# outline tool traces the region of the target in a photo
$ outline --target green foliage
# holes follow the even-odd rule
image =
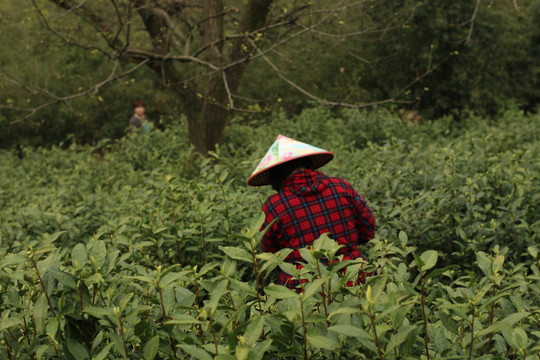
[[[1,151],[0,161],[0,359],[195,358],[199,359],[328,358],[358,359],[537,358],[540,352],[540,281],[538,237],[540,223],[538,187],[539,117],[508,111],[496,122],[474,117],[456,122],[449,118],[421,126],[399,121],[383,109],[371,114],[355,111],[332,112],[313,108],[292,119],[278,112],[273,122],[253,128],[234,121],[228,131],[228,141],[209,159],[191,160],[186,127],[180,123],[165,130],[135,133],[116,142],[102,142],[96,147],[71,145],[68,149],[23,147],[20,153]],[[325,173],[346,178],[366,199],[375,212],[378,226],[376,238],[362,249],[367,259],[319,265],[318,258],[334,258],[338,245],[325,235],[301,253],[306,263],[301,271],[283,261],[289,252],[260,253],[261,206],[270,189],[246,187],[245,181],[278,132],[335,152],[335,159],[323,168]],[[307,281],[300,294],[273,283],[277,266]],[[373,273],[362,286],[346,287],[360,270]]]
[[[114,69],[118,74],[129,69],[123,63],[103,57],[99,52],[68,45],[51,33],[44,30],[32,3],[6,0],[0,18],[0,32],[6,40],[5,49],[0,55],[0,92],[2,100],[0,104],[0,122],[4,122],[0,140],[1,146],[5,148],[18,144],[32,146],[58,144],[62,142],[95,143],[100,139],[124,136],[130,118],[133,114],[132,104],[135,99],[144,99],[148,105],[147,112],[149,119],[161,127],[168,122],[168,115],[177,114],[179,110],[173,96],[160,88],[158,79],[149,71],[144,69],[127,77],[117,79],[106,86],[93,88],[109,77]],[[84,25],[71,23],[63,17],[64,25],[72,31],[81,31]],[[39,111],[37,115],[23,121],[23,117],[29,115],[31,110],[47,103],[53,103]],[[68,101],[54,101],[63,97],[74,98]],[[45,11],[52,10],[44,3]]]
[[[431,119],[466,111],[492,116],[512,106],[535,112],[538,104],[540,34],[539,19],[540,0],[486,2],[473,0],[439,2],[433,1],[401,0],[368,2],[365,8],[352,10],[345,7],[335,15],[341,20],[307,37],[296,39],[295,46],[270,56],[282,71],[304,89],[323,99],[354,104],[369,103],[391,98],[404,102],[395,106],[419,110],[425,118]],[[281,85],[278,79],[266,78],[271,71],[267,66],[253,66],[248,69],[248,78],[243,87],[245,96],[263,98],[271,97],[274,105],[277,99],[290,112],[298,113],[308,106],[303,95],[293,88]],[[260,78],[265,78],[265,86],[261,84]],[[475,11],[477,2],[480,7]],[[517,2],[519,10],[514,7]]]
[[[288,31],[270,24],[267,34],[254,40],[264,46],[285,42],[264,54],[288,78],[303,89],[322,99],[353,105],[395,99],[394,110],[400,107],[419,110],[424,118],[433,119],[452,114],[463,116],[469,111],[482,115],[495,116],[515,107],[532,112],[537,111],[540,67],[540,0],[467,1],[446,1],[390,0],[371,2],[347,1],[333,11],[336,1],[320,0],[316,2],[298,1],[296,7],[285,1],[274,1],[271,10],[272,18],[278,23],[292,12],[291,25],[302,34],[285,41]],[[197,112],[197,107],[181,108],[178,96],[160,85],[163,79],[144,66],[133,73],[97,89],[91,89],[114,73],[118,75],[131,67],[97,50],[106,43],[88,23],[68,15],[50,1],[36,1],[52,25],[70,36],[75,33],[88,45],[88,49],[67,44],[45,28],[31,2],[4,0],[0,21],[0,30],[5,44],[0,55],[0,125],[0,146],[6,148],[16,145],[51,145],[75,141],[94,144],[105,138],[115,139],[123,136],[132,111],[131,104],[135,98],[146,100],[149,119],[162,129],[181,114]],[[270,66],[260,58],[249,65],[235,100],[236,107],[270,114],[277,108],[285,108],[288,117],[310,107],[312,100],[282,80]],[[133,17],[133,26],[120,27],[117,34],[133,36],[129,44],[138,48],[151,48],[150,39],[138,17]],[[110,2],[104,1],[91,4],[97,13],[106,13],[112,24],[130,11],[129,1]],[[180,72],[192,79],[205,72],[201,68],[183,63]],[[71,98],[40,109],[33,117],[22,119],[34,109],[62,97]],[[205,44],[195,36],[188,47],[196,54]],[[235,22],[225,21],[225,37],[237,32]],[[243,9],[245,1],[227,2],[228,9]],[[334,19],[310,32],[306,30],[329,17]],[[204,94],[201,81],[196,81],[193,91]],[[302,9],[316,8],[309,16],[300,16]],[[249,119],[252,113],[246,112],[241,115]],[[428,70],[435,70],[425,77],[421,76]],[[259,114],[252,117],[261,120]]]

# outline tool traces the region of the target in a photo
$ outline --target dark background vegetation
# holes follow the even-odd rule
[[[394,99],[382,105],[406,118],[434,120],[451,114],[456,122],[473,113],[495,119],[507,109],[517,107],[527,112],[535,112],[539,101],[540,45],[540,0],[500,1],[461,0],[441,2],[429,0],[419,1],[400,0],[396,1],[380,1],[350,11],[334,22],[330,22],[306,37],[293,38],[288,44],[268,53],[268,57],[292,81],[319,98],[355,105]],[[19,144],[34,146],[76,142],[92,144],[103,138],[118,138],[123,136],[132,111],[131,102],[137,98],[146,100],[148,117],[161,129],[181,119],[189,110],[155,72],[144,66],[127,76],[107,83],[83,96],[39,108],[50,101],[50,94],[65,97],[85,91],[108,77],[114,62],[97,50],[85,49],[67,44],[45,27],[31,1],[4,0],[0,12],[0,34],[3,40],[0,65],[0,147],[9,148]],[[241,107],[254,112],[234,112],[230,115],[238,120],[263,122],[283,109],[288,114],[298,114],[304,109],[318,104],[282,80],[266,62],[253,60],[248,67],[238,90],[238,99],[254,99]],[[45,16],[73,29],[71,34],[75,37],[86,24],[61,12],[49,1],[36,1]],[[272,2],[271,13],[282,13],[304,2]],[[328,34],[353,32],[355,28],[377,29],[360,36],[333,37]],[[245,1],[232,1],[226,5],[236,5],[242,11]],[[335,2],[320,1],[316,6],[329,6]],[[128,65],[121,62],[119,72],[128,69]],[[135,24],[133,32],[139,31],[143,24]],[[151,6],[161,6],[159,2],[146,1]]]

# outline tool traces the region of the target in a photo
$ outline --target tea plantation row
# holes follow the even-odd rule
[[[291,119],[278,113],[270,124],[247,124],[238,119],[230,125],[224,145],[209,159],[192,160],[183,122],[164,131],[134,134],[117,142],[103,142],[94,147],[42,148],[0,152],[0,359],[231,359],[294,358],[317,359],[537,359],[540,353],[540,272],[539,247],[540,117],[511,111],[492,121],[473,117],[459,121],[449,118],[419,125],[402,122],[386,111],[334,113],[314,108]],[[320,267],[316,259],[335,254],[336,243],[324,236],[302,253],[307,263],[301,273],[282,261],[288,253],[264,254],[259,247],[260,208],[271,189],[248,187],[244,182],[278,133],[333,151],[336,158],[321,170],[329,175],[344,177],[364,196],[377,215],[377,237],[363,248],[368,263],[357,261]],[[300,295],[272,283],[277,266],[310,280]],[[345,287],[345,283],[362,267],[374,273],[362,287]]]

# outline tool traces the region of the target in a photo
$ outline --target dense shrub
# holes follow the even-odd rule
[[[0,358],[12,359],[196,358],[201,359],[322,358],[486,358],[537,358],[540,351],[540,275],[538,254],[539,212],[539,117],[508,111],[497,122],[472,116],[457,123],[451,119],[423,124],[403,123],[384,110],[374,112],[310,110],[290,119],[278,112],[272,122],[253,127],[234,121],[228,129],[226,143],[209,159],[192,159],[185,125],[181,122],[162,131],[134,133],[118,141],[104,141],[93,147],[72,145],[68,149],[23,147],[20,152],[3,151],[0,155]],[[260,207],[271,189],[246,187],[245,181],[278,132],[335,152],[335,159],[322,169],[325,173],[346,178],[364,195],[377,216],[377,237],[364,248],[367,270],[375,272],[362,287],[345,287],[346,281],[360,269],[360,261],[319,268],[316,258],[333,256],[336,244],[323,235],[312,248],[302,251],[307,265],[301,273],[282,261],[287,253],[267,254],[259,252]],[[273,269],[279,266],[310,281],[300,295],[272,283]],[[347,264],[346,276],[339,270]]]

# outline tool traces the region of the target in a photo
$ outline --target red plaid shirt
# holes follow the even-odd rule
[[[343,246],[338,253],[344,255],[343,259],[356,259],[362,255],[357,245],[370,241],[374,236],[375,221],[372,211],[361,196],[354,189],[349,183],[342,179],[329,177],[318,171],[306,170],[296,173],[287,179],[280,192],[269,197],[264,204],[262,209],[266,216],[262,230],[276,218],[278,219],[266,232],[261,241],[262,251],[274,253],[284,248],[290,248],[294,250],[285,260],[295,264],[304,260],[297,249],[309,246],[324,233],[329,233],[331,237]],[[281,271],[279,283],[295,290],[300,281],[291,279],[291,276]]]

